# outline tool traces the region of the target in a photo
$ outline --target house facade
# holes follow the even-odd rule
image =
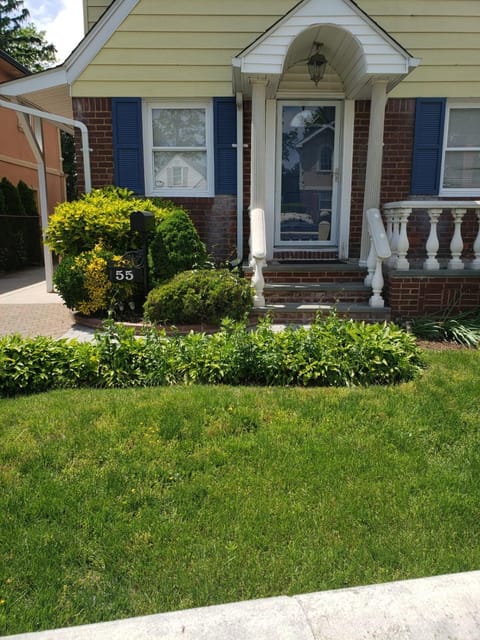
[[[36,192],[38,198],[38,187],[37,162],[27,138],[21,121],[16,113],[7,109],[0,107],[1,134],[0,141],[0,179],[6,177],[16,186],[21,179]],[[43,129],[45,147],[46,169],[46,177],[48,188],[48,208],[51,213],[56,204],[66,199],[66,193],[65,178],[62,167],[62,159],[59,130],[51,124],[45,123]],[[0,49],[0,83],[28,76],[31,72]]]
[[[480,204],[480,67],[480,8],[476,0],[301,0],[243,0],[177,0],[84,0],[86,37],[61,67],[0,88],[0,93],[31,99],[46,109],[83,122],[90,132],[92,186],[112,184],[130,188],[139,195],[164,197],[182,204],[190,213],[208,249],[220,259],[237,261],[253,257],[258,301],[263,302],[263,284],[284,281],[318,285],[346,282],[348,269],[360,268],[356,275],[373,288],[373,306],[388,306],[396,318],[480,305]],[[370,221],[367,210],[380,210],[382,225]],[[310,290],[300,302],[316,300]],[[317,303],[328,299],[324,291],[318,292]],[[386,235],[389,251],[380,249]]]

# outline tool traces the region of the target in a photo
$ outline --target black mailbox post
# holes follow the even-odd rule
[[[131,231],[135,231],[143,234],[147,234],[154,231],[155,227],[155,219],[154,215],[150,212],[146,211],[135,211],[130,214],[130,225]]]
[[[133,261],[132,267],[118,267],[110,266],[109,271],[109,279],[113,282],[143,282],[144,288],[144,295],[147,296],[149,290],[148,267],[148,235],[155,230],[155,217],[153,213],[146,211],[135,211],[130,214],[130,228],[132,232],[139,232],[142,246],[137,250],[129,252],[122,257]]]

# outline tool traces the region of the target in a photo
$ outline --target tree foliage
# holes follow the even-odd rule
[[[0,0],[0,49],[4,51],[18,62],[33,72],[40,71],[50,66],[56,62],[56,50],[53,44],[48,43],[45,38],[45,31],[38,30],[36,26],[29,21],[30,13],[23,5],[23,0]]]

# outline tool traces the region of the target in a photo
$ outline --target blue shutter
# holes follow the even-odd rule
[[[140,98],[112,98],[112,118],[114,162],[114,180],[116,186],[125,187],[140,195],[145,192],[144,181],[143,144],[142,121],[142,103]]]
[[[237,110],[235,97],[228,97],[224,98],[214,98],[214,126],[215,180],[215,194],[236,195],[237,191],[237,160],[236,141],[236,126]]]
[[[442,160],[443,138],[446,100],[442,98],[418,98],[416,104],[413,157],[412,162],[412,175],[411,194],[416,195],[438,195]]]

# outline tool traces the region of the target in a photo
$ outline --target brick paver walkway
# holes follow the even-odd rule
[[[74,318],[70,310],[64,306],[60,297],[55,294],[47,293],[43,269],[34,268],[11,274],[0,276],[0,336],[18,333],[25,337],[44,336],[59,338],[71,329],[75,323]]]
[[[71,311],[61,304],[56,303],[38,304],[3,304],[0,302],[0,336],[18,333],[25,337],[44,336],[59,338],[72,328],[75,323]]]

